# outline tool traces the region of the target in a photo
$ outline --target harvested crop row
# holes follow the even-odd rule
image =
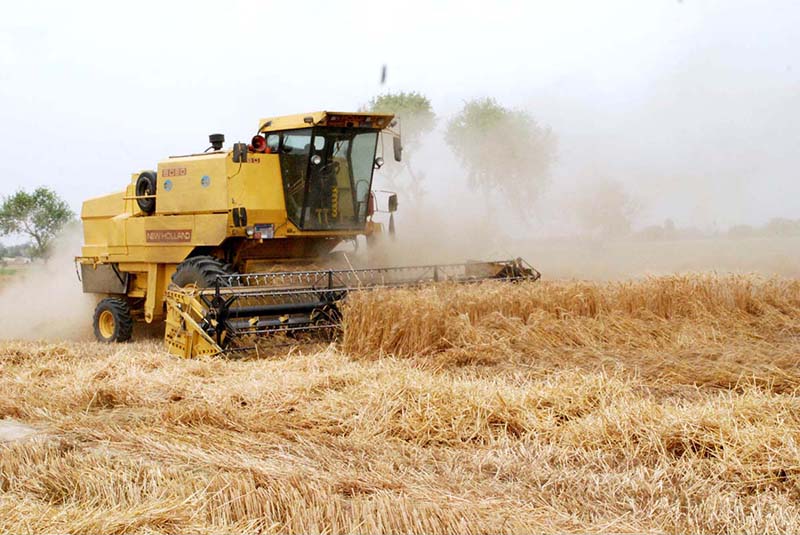
[[[2,382],[5,412],[44,429],[50,438],[37,444],[6,447],[0,457],[0,527],[5,531],[94,531],[122,533],[141,531],[331,531],[437,533],[503,531],[589,531],[593,530],[695,532],[784,530],[800,520],[798,506],[800,409],[795,394],[766,392],[744,385],[742,391],[700,391],[691,401],[662,396],[635,380],[613,374],[564,371],[541,378],[467,378],[415,368],[408,359],[353,360],[331,351],[267,361],[180,361],[146,346],[133,345],[116,353],[96,345],[43,346],[29,344],[4,347]]]

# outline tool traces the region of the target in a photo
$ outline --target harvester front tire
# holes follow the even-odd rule
[[[93,318],[93,326],[96,339],[101,342],[108,343],[119,343],[128,341],[131,339],[133,328],[133,321],[128,303],[125,299],[114,297],[102,299],[96,307]]]
[[[218,259],[210,256],[197,256],[185,260],[178,266],[176,271],[172,277],[172,282],[180,287],[185,287],[190,285],[194,285],[200,288],[213,287],[218,276],[232,275],[233,271],[229,265],[224,263]]]

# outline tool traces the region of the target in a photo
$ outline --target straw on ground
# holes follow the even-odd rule
[[[158,341],[117,346],[0,342],[0,414],[42,429],[41,437],[0,447],[0,530],[7,532],[292,532],[429,533],[654,531],[706,533],[796,531],[800,519],[800,282],[702,275],[605,284],[576,283],[504,284],[377,291],[353,296],[345,311],[344,332],[338,345],[252,360],[177,360],[165,354]]]

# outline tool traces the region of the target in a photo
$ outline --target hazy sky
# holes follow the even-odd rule
[[[54,186],[77,211],[83,198],[121,189],[134,172],[152,167],[165,155],[205,150],[209,132],[224,132],[229,142],[250,140],[260,117],[322,109],[355,109],[383,90],[418,90],[430,97],[442,123],[469,98],[492,95],[505,105],[526,110],[553,128],[560,141],[559,160],[552,191],[566,193],[599,176],[621,181],[642,200],[651,221],[673,216],[678,222],[703,224],[759,223],[773,216],[800,217],[800,3],[793,1],[704,1],[700,0],[554,1],[544,2],[170,2],[4,2],[0,26],[0,196],[38,185]],[[388,85],[379,86],[380,68],[388,64]]]

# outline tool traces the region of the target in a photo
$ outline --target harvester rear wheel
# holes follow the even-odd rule
[[[133,328],[133,321],[128,303],[125,299],[114,297],[103,299],[97,306],[93,318],[93,325],[95,337],[98,341],[107,343],[120,342],[125,342],[131,339]]]
[[[202,288],[213,287],[218,276],[232,275],[233,271],[230,265],[224,263],[218,259],[210,256],[198,256],[196,257],[188,258],[178,265],[176,272],[172,275],[172,282],[178,286],[183,287],[191,285],[195,285]]]

